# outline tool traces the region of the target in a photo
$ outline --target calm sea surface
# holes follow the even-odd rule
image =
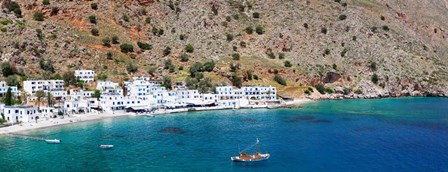
[[[399,99],[364,100],[325,101],[306,104],[303,109],[251,110],[230,110],[173,114],[154,117],[128,117],[76,124],[24,133],[24,138],[0,136],[0,171],[128,171],[300,171],[448,171],[448,99],[440,98],[401,98]],[[231,163],[230,156],[237,155],[238,150],[255,143],[257,136],[262,144],[262,151],[269,151],[272,157],[267,161],[255,163]],[[62,144],[53,145],[32,138],[56,138],[64,140]],[[100,144],[112,144],[116,147],[111,150],[98,149]]]

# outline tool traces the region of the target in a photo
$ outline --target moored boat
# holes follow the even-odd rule
[[[102,149],[111,149],[115,146],[113,145],[100,145],[99,147]]]
[[[256,153],[251,154],[240,151],[238,156],[232,156],[231,159],[232,161],[237,162],[254,162],[266,160],[270,158],[270,153],[261,153],[260,148],[260,144],[258,138],[256,144],[245,149],[248,149],[254,146],[257,146],[258,148]]]
[[[61,140],[57,139],[49,139],[45,140],[46,143],[53,144],[60,144],[61,142]]]

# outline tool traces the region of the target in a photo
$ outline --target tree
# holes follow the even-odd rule
[[[15,75],[11,75],[7,77],[6,80],[7,85],[11,86],[15,86],[20,87],[20,82],[18,81],[16,76]]]
[[[40,90],[38,91],[36,91],[35,95],[38,106],[38,109],[40,109],[40,105],[43,97],[44,98],[46,96],[44,91]]]
[[[233,40],[234,36],[232,34],[228,33],[227,35],[226,33],[226,40],[229,42]]]
[[[280,75],[276,74],[274,77],[274,81],[275,81],[281,85],[287,86],[285,85],[287,85],[286,80],[281,77]]]
[[[192,45],[190,44],[188,44],[188,46],[187,44],[185,48],[186,52],[191,53],[195,50],[194,49]]]
[[[242,81],[241,77],[240,77],[235,73],[232,74],[231,82],[232,80],[232,85],[239,88],[242,86]]]
[[[327,28],[321,28],[321,33],[326,34],[327,34]]]
[[[101,96],[101,94],[100,90],[95,90],[93,95],[92,96],[93,98],[97,98],[97,100],[99,100]]]
[[[95,24],[97,24],[97,19],[95,15],[90,15],[88,18],[90,23]]]
[[[204,64],[204,70],[208,72],[212,72],[215,67],[215,63],[212,59],[211,61],[209,61],[205,63]]]
[[[277,58],[281,59],[285,59],[285,54],[283,53],[279,53],[279,57]]]
[[[185,35],[184,34],[180,34],[179,37],[180,40],[184,40],[185,39]]]
[[[133,51],[133,46],[129,44],[121,44],[120,46],[121,52],[126,53],[133,52],[134,50]]]
[[[102,73],[98,75],[97,79],[100,80],[106,80],[108,77],[108,75],[104,73]]]
[[[98,8],[97,3],[93,3],[92,2],[91,7],[93,10],[97,10]]]
[[[50,1],[48,0],[43,0],[43,5],[50,5]]]
[[[4,102],[5,106],[9,106],[13,105],[12,93],[12,89],[10,87],[9,89],[8,87],[7,92],[5,96]]]
[[[317,91],[321,94],[325,94],[325,89],[324,85],[320,84],[317,84],[315,87]]]
[[[68,71],[63,74],[63,78],[65,86],[75,85],[77,82],[77,80],[75,76],[73,71]]]
[[[102,38],[102,42],[103,46],[110,47],[111,46],[110,42],[111,44],[111,40],[107,37],[103,39]]]
[[[143,51],[152,49],[152,45],[148,44],[149,43],[137,42],[137,44],[139,47],[139,48],[143,50]]]
[[[259,25],[259,26],[256,27],[256,33],[260,35],[264,34],[265,32],[264,28],[263,27]]]
[[[4,77],[7,77],[11,75],[14,75],[15,71],[15,67],[13,66],[8,62],[3,62],[0,67],[1,67],[1,70]]]
[[[203,71],[203,67],[201,63],[197,62],[196,63],[192,65],[189,69],[190,75],[191,77],[195,77],[196,73],[201,72]]]
[[[52,107],[54,103],[54,98],[50,92],[48,92],[47,95],[47,105],[48,107]]]
[[[91,34],[95,36],[99,36],[99,30],[95,28],[94,28],[92,29],[91,30]]]
[[[339,21],[340,19],[341,21],[346,19],[348,17],[345,15],[340,15],[339,17]]]
[[[170,77],[168,76],[164,76],[163,78],[163,82],[162,86],[163,86],[168,89],[172,89],[172,82]]]
[[[43,13],[39,12],[35,12],[33,15],[33,19],[36,21],[44,21],[44,17]]]
[[[112,37],[112,44],[119,44],[119,37],[115,35],[113,36]]]

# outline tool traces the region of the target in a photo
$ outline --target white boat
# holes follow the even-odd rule
[[[60,144],[61,142],[61,140],[57,139],[49,139],[45,140],[46,143],[53,144]]]
[[[266,160],[270,158],[270,153],[261,153],[260,148],[259,141],[257,137],[257,141],[256,144],[249,147],[244,150],[254,147],[252,146],[257,146],[258,148],[256,153],[252,154],[250,154],[243,152],[240,151],[238,156],[232,156],[231,159],[232,161],[237,162],[254,162]]]
[[[102,149],[111,149],[115,146],[113,145],[100,145],[99,147]]]

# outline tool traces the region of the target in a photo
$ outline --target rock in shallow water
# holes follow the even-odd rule
[[[168,133],[181,134],[185,133],[185,131],[179,128],[173,127],[167,127],[163,129],[158,132],[164,133]]]

